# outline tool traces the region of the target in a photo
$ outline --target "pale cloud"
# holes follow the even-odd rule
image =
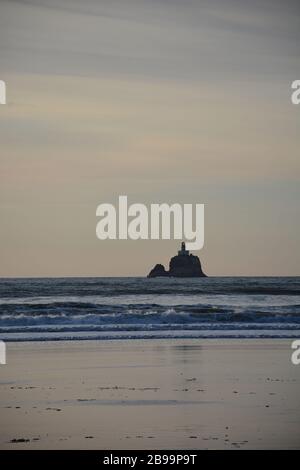
[[[299,215],[294,203],[299,176],[299,109],[290,103],[290,83],[299,75],[299,9],[295,2],[178,1],[156,0],[64,1],[48,0],[26,1],[0,0],[0,35],[1,79],[6,79],[8,104],[0,108],[1,155],[0,217],[2,222],[0,275],[143,275],[153,263],[153,257],[158,255],[165,263],[177,243],[115,243],[101,244],[95,237],[95,207],[102,202],[109,202],[120,194],[127,194],[132,202],[197,202],[206,204],[207,230],[203,258],[209,274],[298,274],[299,258],[296,241],[299,237]],[[109,254],[110,247],[114,252],[114,261]]]

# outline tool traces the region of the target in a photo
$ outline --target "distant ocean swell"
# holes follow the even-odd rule
[[[182,338],[259,338],[300,338],[300,278],[229,278],[185,279],[159,279],[151,280],[139,278],[68,278],[64,279],[0,279],[0,339],[7,341],[79,340],[89,339]]]

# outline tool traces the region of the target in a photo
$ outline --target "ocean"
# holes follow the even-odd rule
[[[94,339],[183,338],[300,338],[300,277],[209,277],[190,279],[166,278],[147,279],[143,278],[60,278],[0,279],[0,340],[11,341],[82,340]]]

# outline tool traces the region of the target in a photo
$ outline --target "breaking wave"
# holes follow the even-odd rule
[[[0,339],[8,341],[34,341],[72,339],[115,339],[185,337],[207,338],[214,337],[300,337],[300,278],[233,278],[175,279],[152,280],[133,278],[77,279],[4,279],[0,280]]]

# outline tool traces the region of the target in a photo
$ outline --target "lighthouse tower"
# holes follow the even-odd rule
[[[185,242],[182,242],[181,245],[181,250],[178,251],[178,256],[189,256],[189,251],[185,249]]]

